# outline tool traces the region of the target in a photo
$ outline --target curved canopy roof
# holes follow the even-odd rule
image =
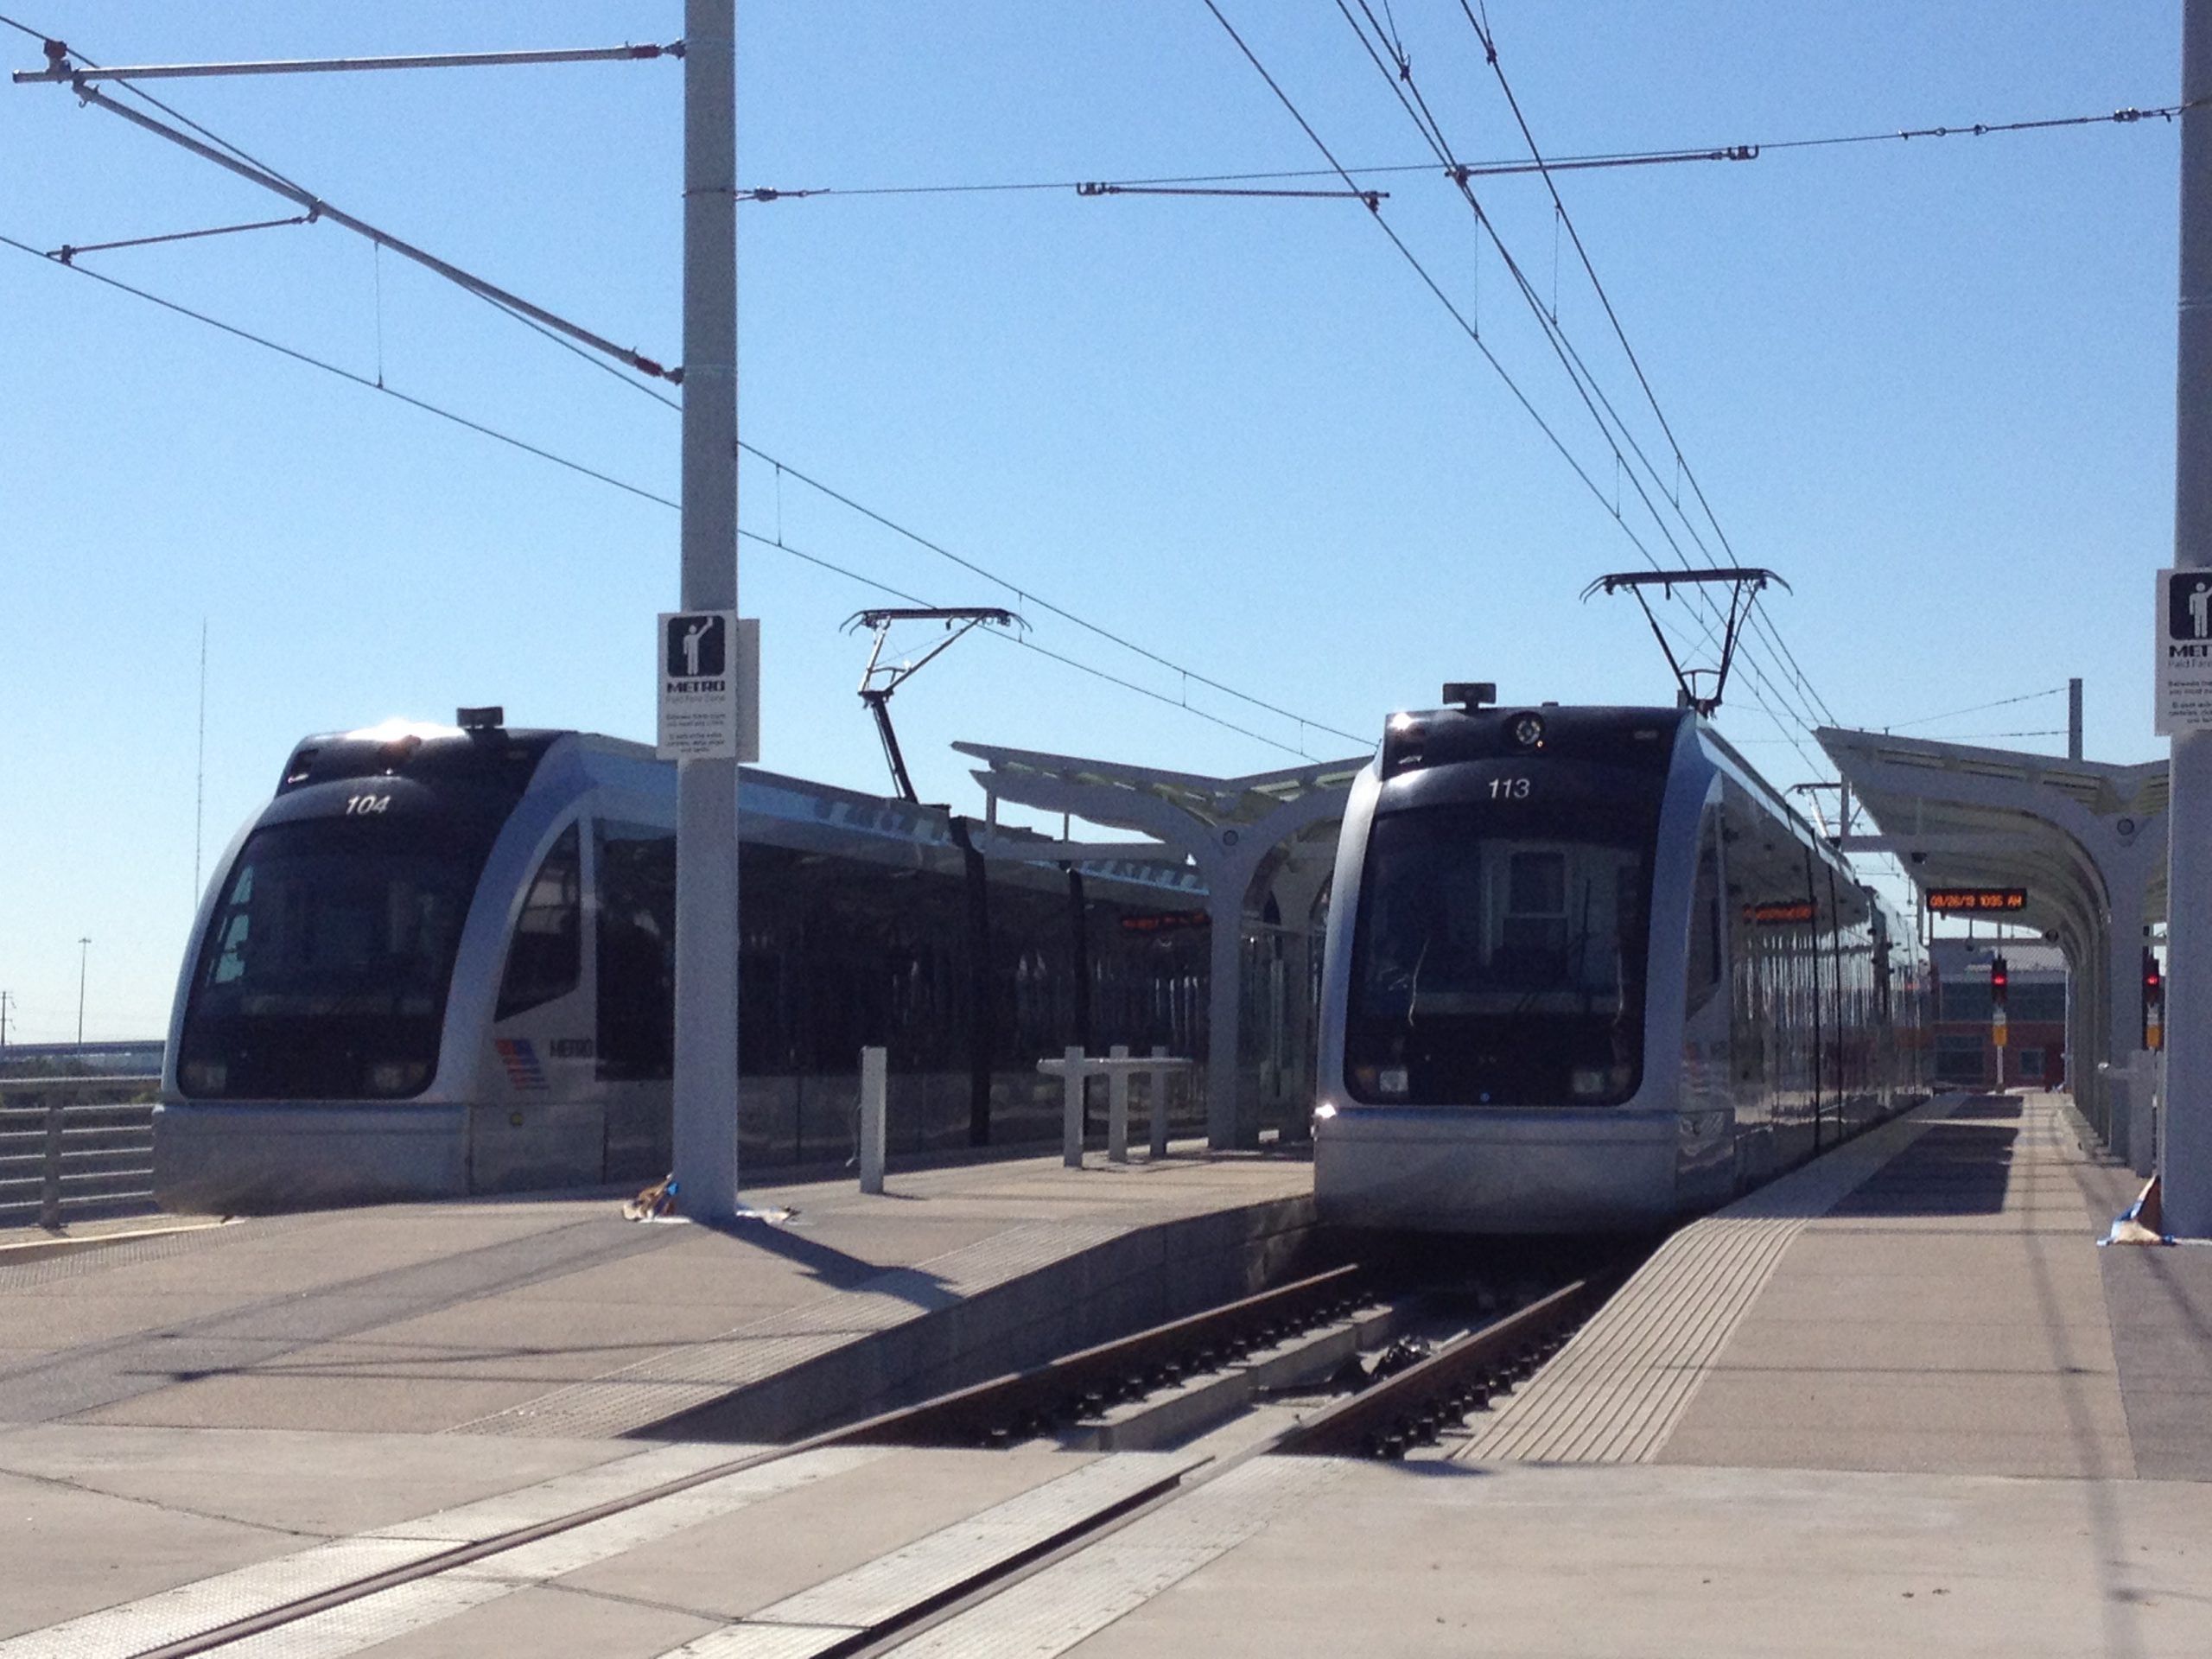
[[[2026,909],[2010,918],[2085,942],[2097,916],[2110,910],[2116,852],[2126,851],[2130,868],[2139,868],[2142,855],[2164,844],[2168,773],[2164,762],[2114,765],[1880,734],[1822,728],[1817,738],[1882,832],[1846,838],[1845,850],[1892,852],[1921,888],[2025,887]],[[2157,860],[2146,884],[2145,916],[2164,917],[2166,899],[2163,860]]]

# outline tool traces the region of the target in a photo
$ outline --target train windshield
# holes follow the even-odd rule
[[[1355,935],[1346,1038],[1347,1087],[1359,1102],[1448,1106],[1609,1104],[1627,1100],[1641,1081],[1652,820],[1649,808],[1584,804],[1554,812],[1467,804],[1421,808],[1379,816],[1371,831]]]
[[[264,826],[251,836],[236,863],[209,927],[195,970],[180,1052],[179,1081],[188,1096],[238,1099],[402,1097],[421,1093],[435,1071],[444,1005],[463,924],[490,838],[452,822],[314,819]]]

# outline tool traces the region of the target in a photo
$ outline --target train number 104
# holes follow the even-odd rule
[[[393,798],[390,795],[361,794],[348,798],[346,806],[346,813],[350,816],[361,816],[385,813],[388,810]]]
[[[1509,777],[1491,779],[1489,785],[1490,795],[1492,799],[1520,800],[1528,798],[1530,793],[1530,780],[1525,777]]]

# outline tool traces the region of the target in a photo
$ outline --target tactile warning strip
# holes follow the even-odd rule
[[[1675,1233],[1536,1377],[1510,1398],[1455,1456],[1462,1460],[1563,1463],[1648,1462],[1655,1459],[1690,1403],[1712,1363],[1800,1230],[1833,1208],[1949,1112],[1961,1097],[1942,1096]]]
[[[525,1403],[459,1425],[458,1433],[568,1438],[612,1438],[658,1422],[898,1325],[1026,1275],[1132,1230],[1123,1223],[1043,1223],[1020,1227],[912,1267],[890,1270],[845,1291],[747,1323],[707,1341],[652,1355],[590,1382],[570,1384]]]

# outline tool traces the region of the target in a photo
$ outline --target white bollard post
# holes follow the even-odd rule
[[[1165,1066],[1155,1065],[1148,1071],[1149,1153],[1153,1159],[1162,1159],[1166,1155],[1168,1141],[1168,1071]],[[1165,1059],[1169,1052],[1165,1046],[1154,1045],[1150,1051],[1151,1058],[1156,1060]]]
[[[1109,1074],[1108,1162],[1126,1165],[1128,1161],[1128,1132],[1129,1077],[1128,1067],[1116,1065]],[[1114,1045],[1109,1051],[1110,1058],[1123,1062],[1129,1057],[1127,1045]]]
[[[859,1152],[859,1185],[862,1193],[880,1194],[884,1191],[887,1137],[887,1050],[880,1046],[864,1046],[861,1052]]]
[[[1068,1046],[1064,1052],[1064,1166],[1077,1170],[1083,1166],[1084,1070],[1084,1051],[1079,1046]]]

